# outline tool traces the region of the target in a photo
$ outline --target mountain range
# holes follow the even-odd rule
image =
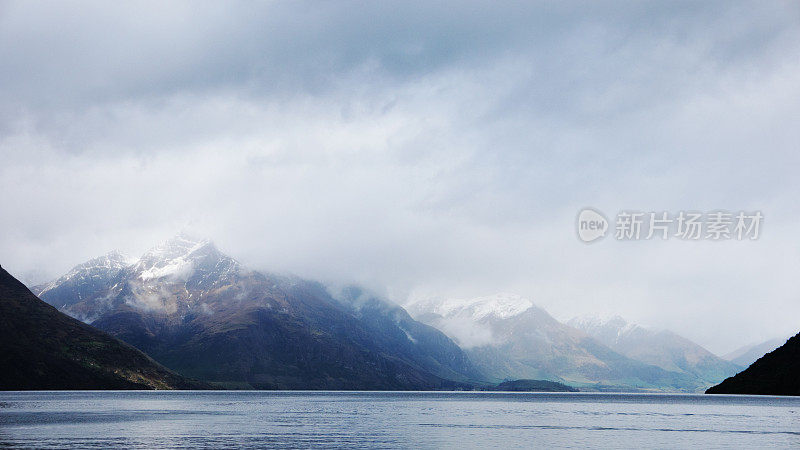
[[[697,392],[737,372],[740,368],[711,354],[695,344],[671,333],[656,333],[618,321],[610,323],[596,322],[596,326],[590,326],[588,321],[573,321],[572,325],[561,323],[529,300],[513,294],[499,294],[470,300],[432,299],[407,305],[415,318],[442,330],[462,346],[475,364],[494,381],[530,378],[551,380],[585,388],[604,390],[652,390]],[[617,338],[622,335],[646,340],[638,347],[630,340]],[[632,334],[620,333],[623,329]]]
[[[689,374],[708,384],[714,384],[740,371],[745,368],[719,357],[699,345],[669,330],[654,330],[628,322],[620,316],[606,318],[584,316],[568,320],[567,324],[585,332],[613,350],[630,358],[670,371]]]
[[[0,368],[0,390],[50,389],[55,390],[80,389],[187,389],[208,387],[202,383],[193,382],[166,369],[135,348],[64,314],[37,298],[20,282],[0,266]]]
[[[224,388],[269,389],[483,389],[497,383],[522,380],[526,386],[544,386],[544,380],[590,390],[701,391],[740,371],[742,367],[720,358],[687,339],[666,330],[653,330],[615,318],[580,317],[563,324],[531,301],[516,295],[502,294],[466,300],[430,299],[407,305],[409,310],[354,285],[336,290],[314,281],[252,270],[220,251],[212,242],[180,234],[133,259],[116,251],[78,265],[57,279],[30,289],[42,299],[62,312],[132,345],[171,371]]]
[[[65,312],[138,348],[163,365],[181,374],[229,388],[282,389],[456,389],[472,386],[466,382],[479,381],[484,377],[454,342],[434,328],[415,321],[401,308],[351,287],[336,295],[321,284],[303,279],[253,271],[221,252],[209,241],[180,235],[153,248],[135,260],[115,252],[77,266],[63,277],[33,289],[42,299]]]

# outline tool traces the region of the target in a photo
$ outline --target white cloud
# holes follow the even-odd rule
[[[792,253],[800,243],[793,229],[800,216],[796,203],[800,104],[797,7],[794,3],[693,5],[674,9],[669,5],[619,4],[442,5],[376,4],[354,8],[332,4],[310,8],[297,2],[266,5],[209,3],[186,14],[187,5],[125,9],[101,3],[86,7],[7,2],[0,7],[0,219],[2,264],[18,274],[40,268],[53,274],[116,247],[135,254],[188,225],[213,238],[222,248],[251,266],[339,282],[360,282],[402,301],[410,292],[467,298],[508,290],[522,293],[562,318],[602,308],[653,326],[668,326],[719,351],[798,327],[790,319],[800,313],[793,281],[800,265]],[[763,238],[756,243],[708,245],[603,242],[587,247],[574,237],[574,214],[587,205],[612,214],[621,209],[763,209],[766,219]]]

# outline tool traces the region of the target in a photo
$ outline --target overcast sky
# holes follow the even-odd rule
[[[582,313],[618,314],[645,325],[670,328],[718,352],[800,330],[800,180],[800,5],[796,2],[484,2],[219,2],[89,3],[0,1],[0,264],[17,276],[52,277],[87,259],[117,248],[134,255],[184,229],[212,238],[220,248],[255,269],[288,272],[333,283],[359,282],[402,303],[431,296],[472,297],[499,292],[519,292],[563,320]],[[612,236],[587,246],[576,238],[575,215],[588,205],[613,218],[618,211],[759,210],[765,215],[760,239],[750,242],[615,241]]]

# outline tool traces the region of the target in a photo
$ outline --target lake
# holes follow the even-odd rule
[[[227,391],[84,391],[80,392],[0,392],[0,447],[71,448],[157,448],[308,447],[315,446],[359,448],[587,447],[624,448],[659,447],[727,447],[750,448],[769,447],[800,448],[800,398],[779,397],[640,394],[452,392],[323,392]]]

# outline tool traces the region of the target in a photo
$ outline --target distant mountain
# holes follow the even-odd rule
[[[235,388],[280,389],[448,389],[466,387],[480,375],[461,350],[441,332],[411,319],[401,308],[376,300],[356,305],[355,298],[335,297],[321,283],[252,271],[218,250],[211,242],[180,235],[153,248],[133,263],[119,267],[117,257],[107,264],[94,260],[76,267],[70,273],[41,289],[42,299],[83,320],[137,347],[167,367],[185,375]],[[75,279],[92,281],[75,283]]]
[[[635,360],[654,365],[669,371],[687,373],[710,385],[714,384],[741,371],[742,367],[718,357],[697,344],[668,330],[652,330],[635,324],[629,323],[619,316],[604,318],[593,316],[583,316],[570,320],[567,324],[588,334],[613,350]]]
[[[734,351],[723,356],[723,358],[733,363],[743,367],[748,367],[759,358],[781,346],[789,338],[776,338],[761,343],[744,346]]]
[[[784,344],[775,350],[761,357],[745,370],[706,391],[709,394],[739,394],[762,395],[789,395],[796,396],[800,395],[800,333],[791,338]]]
[[[641,390],[694,391],[703,387],[704,383],[696,377],[685,373],[670,371],[629,358],[615,351],[583,332],[559,322],[527,299],[511,294],[499,294],[468,300],[432,300],[414,303],[408,307],[415,318],[442,330],[463,347],[472,361],[495,381],[514,379],[541,379],[561,382],[576,386],[605,390]]]
[[[167,370],[138,350],[108,335],[62,313],[39,299],[20,282],[0,267],[0,390],[52,389],[57,390],[86,389],[178,389],[199,388],[203,385],[189,381]]]

